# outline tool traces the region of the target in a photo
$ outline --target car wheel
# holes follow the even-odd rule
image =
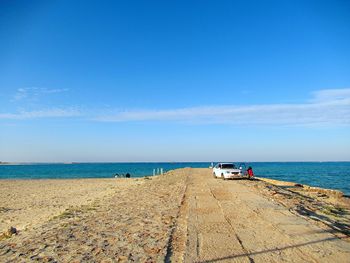
[[[223,173],[222,172],[221,176],[223,180],[226,180],[226,178],[225,178]]]
[[[217,177],[214,171],[213,176],[216,180],[217,178]]]

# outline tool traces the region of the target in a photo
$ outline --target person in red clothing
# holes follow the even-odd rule
[[[250,178],[254,177],[254,175],[253,170],[251,166],[249,166],[247,170],[248,176]]]

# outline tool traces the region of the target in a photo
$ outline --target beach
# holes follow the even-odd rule
[[[101,198],[105,198],[111,195],[118,189],[126,187],[130,187],[136,182],[128,180],[120,181],[117,185],[115,179],[79,179],[75,180],[0,180],[0,198],[1,202],[0,209],[1,216],[0,225],[0,233],[5,231],[10,225],[19,230],[36,227],[54,216],[63,212],[68,208],[91,204]]]
[[[185,168],[170,171],[161,176],[129,179],[81,179],[59,180],[0,180],[0,232],[2,236],[0,243],[0,262],[19,262],[31,260],[47,262],[185,262],[349,262],[350,254],[350,229],[349,202],[347,198],[331,191],[323,191],[289,183],[264,180],[222,180],[213,178],[210,169],[202,168]],[[17,233],[5,235],[10,227],[14,227]]]

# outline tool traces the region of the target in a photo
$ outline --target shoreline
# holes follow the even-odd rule
[[[333,188],[327,188],[309,185],[291,181],[279,180],[266,177],[255,176],[253,177],[257,179],[277,186],[287,186],[294,187],[292,186],[301,187],[311,192],[318,192],[333,196],[340,198],[350,198],[350,194],[345,193],[341,190]],[[123,178],[107,177],[87,177],[59,178],[56,177],[52,178],[0,178],[0,188],[1,186],[1,182],[30,181],[50,181],[50,180],[54,181],[73,180],[71,181],[80,180],[108,180],[121,179]],[[150,175],[135,176],[128,178],[129,180],[142,179],[146,177],[154,177],[160,175],[156,175],[148,174]],[[183,169],[182,167],[177,169]],[[167,172],[171,172],[171,170]]]
[[[99,162],[97,163],[71,163],[67,164],[61,163],[29,163],[5,165],[0,165],[0,180],[25,180],[48,179],[69,179],[92,178],[113,178],[115,173],[123,174],[129,173],[134,177],[139,178],[145,176],[152,176],[153,170],[162,167],[164,171],[187,167],[198,168],[207,168],[209,163],[198,162],[196,163],[158,163],[141,162],[143,163],[133,162],[126,163],[120,162],[113,162],[107,163]],[[257,163],[249,163],[253,168],[255,175],[259,177],[279,180],[290,181],[315,187],[326,188],[342,191],[345,195],[350,196],[350,187],[347,181],[350,175],[350,169],[349,162],[328,162],[324,163],[316,162],[261,162]]]
[[[0,234],[10,227],[15,227],[19,230],[38,225],[30,221],[34,216],[25,214],[30,211],[24,211],[23,220],[13,220],[13,215],[10,211],[22,211],[35,206],[39,203],[41,208],[32,214],[37,215],[38,211],[40,215],[40,219],[48,219],[56,215],[73,206],[82,205],[87,205],[101,198],[104,198],[114,193],[118,188],[131,187],[137,182],[141,183],[144,178],[157,178],[159,175],[149,176],[129,178],[61,178],[19,179],[0,179],[0,212],[3,216],[0,222]],[[333,204],[350,204],[350,197],[339,190],[316,187],[294,182],[278,180],[264,177],[255,177],[255,179],[277,187],[282,187],[294,193],[301,193],[306,194],[311,198],[316,199],[322,197],[323,201],[327,201]],[[28,197],[36,197],[36,199],[28,204]],[[52,204],[51,200],[54,200],[53,208],[47,209]],[[72,199],[72,193],[75,197],[71,201],[67,201],[68,197]],[[46,195],[41,190],[46,187],[45,192],[50,194]],[[12,225],[8,224],[10,222],[9,217],[12,218]],[[178,169],[168,172],[170,174]],[[12,207],[8,208],[10,203]]]
[[[254,177],[257,179],[261,181],[263,181],[273,185],[287,187],[303,188],[305,190],[309,192],[315,192],[324,194],[328,195],[332,197],[340,198],[344,197],[345,198],[349,198],[350,196],[347,195],[342,191],[335,189],[312,186],[306,184],[302,184],[295,182],[279,180],[269,178],[265,177]]]

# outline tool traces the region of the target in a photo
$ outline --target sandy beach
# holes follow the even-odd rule
[[[105,198],[113,194],[118,189],[132,186],[136,182],[133,180],[119,180],[117,184],[115,179],[78,179],[74,180],[0,180],[0,198],[1,202],[0,209],[1,216],[0,223],[0,233],[5,231],[8,227],[12,226],[19,230],[38,226],[54,216],[63,212],[68,208],[77,206],[88,205],[102,198]]]
[[[226,181],[213,178],[209,169],[195,169],[187,168],[171,171],[161,176],[135,179],[91,179],[69,180],[0,180],[0,232],[2,236],[0,242],[0,262],[20,262],[32,260],[44,262],[208,262],[349,262],[350,254],[350,231],[349,200],[336,193],[331,194],[291,183],[286,184],[261,180],[234,180]],[[19,231],[11,236],[5,234],[11,225]]]

